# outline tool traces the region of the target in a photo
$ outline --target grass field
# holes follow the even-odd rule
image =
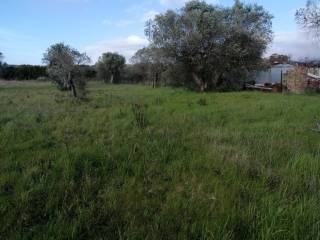
[[[225,239],[320,239],[320,134],[311,130],[320,119],[320,96],[269,94],[251,92],[198,94],[179,89],[162,88],[154,89],[148,87],[125,85],[113,86],[100,83],[90,83],[87,101],[79,102],[72,100],[67,93],[58,92],[50,83],[32,83],[0,84],[0,239]]]

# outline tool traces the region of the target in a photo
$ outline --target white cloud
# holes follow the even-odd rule
[[[273,43],[268,50],[268,55],[275,53],[291,55],[293,59],[299,59],[307,57],[310,58],[320,58],[320,45],[314,40],[310,34],[300,31],[295,32],[281,32],[275,33],[275,37]]]
[[[103,54],[101,53],[110,52],[117,52],[125,56],[128,61],[133,55],[134,55],[136,51],[148,45],[148,43],[147,39],[134,35],[132,35],[126,38],[109,40],[101,41],[95,44],[85,47],[84,50],[91,58],[93,63],[95,63],[99,57]]]

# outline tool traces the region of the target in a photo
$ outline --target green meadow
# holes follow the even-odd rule
[[[320,133],[312,131],[320,120],[320,97],[315,95],[297,95],[250,92],[222,93],[196,93],[177,88],[157,88],[135,85],[108,85],[98,82],[89,82],[87,100],[74,100],[68,93],[60,92],[50,83],[22,82],[2,83],[0,85],[0,239],[251,239],[320,239]]]

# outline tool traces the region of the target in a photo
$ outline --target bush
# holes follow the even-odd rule
[[[147,80],[147,67],[143,64],[134,64],[130,65],[126,65],[123,69],[121,73],[122,79],[121,77],[121,82],[124,83],[132,83],[130,84],[145,83]]]

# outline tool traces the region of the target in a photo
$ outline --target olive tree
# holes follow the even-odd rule
[[[90,62],[89,58],[85,53],[81,53],[77,50],[63,43],[58,43],[50,46],[44,54],[43,61],[47,66],[47,71],[49,76],[57,85],[60,90],[67,90],[71,91],[74,97],[78,97],[77,88],[82,89],[85,87],[86,81],[81,77],[80,70],[80,65]]]
[[[296,20],[298,24],[302,26],[302,27],[311,31],[315,36],[319,38],[320,36],[320,1],[318,0],[308,0],[305,7],[299,9],[296,13]]]
[[[272,16],[260,6],[256,5],[244,4],[236,0],[232,7],[225,7],[215,6],[202,1],[189,1],[184,7],[177,11],[170,10],[162,14],[156,16],[154,20],[147,23],[145,31],[150,40],[150,47],[158,49],[164,54],[169,65],[174,64],[184,65],[184,69],[189,72],[189,86],[195,86],[199,91],[204,91],[208,89],[233,88],[241,86],[246,78],[249,72],[257,69],[262,61],[262,57],[268,45],[272,39]]]
[[[109,53],[103,53],[103,55],[101,56],[96,64],[97,71],[100,78],[101,78],[106,82],[115,83],[119,83],[120,79],[121,72],[125,65],[125,57],[117,53],[113,53],[107,52]]]

